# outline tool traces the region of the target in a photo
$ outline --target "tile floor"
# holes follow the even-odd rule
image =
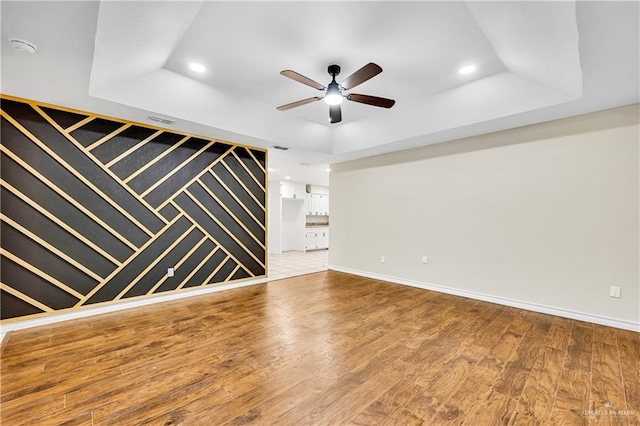
[[[269,280],[275,280],[327,270],[328,268],[328,250],[318,250],[306,252],[296,251],[284,252],[281,254],[269,254],[268,277]]]

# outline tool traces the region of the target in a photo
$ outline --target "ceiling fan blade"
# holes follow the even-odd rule
[[[284,105],[277,107],[277,110],[281,111],[285,111],[293,108],[311,103],[323,99],[320,97],[311,97],[313,98],[309,98]]]
[[[382,68],[378,65],[374,63],[369,63],[364,66],[345,79],[340,85],[346,90],[352,89],[382,72]]]
[[[337,123],[342,121],[342,118],[341,109],[340,105],[331,105],[330,108],[330,123]]]
[[[369,105],[386,108],[391,108],[395,104],[395,100],[384,98],[366,95],[358,94],[350,94],[346,96],[348,100]]]
[[[280,74],[287,77],[304,84],[319,90],[325,90],[325,86],[317,82],[294,71],[290,70],[283,70]]]

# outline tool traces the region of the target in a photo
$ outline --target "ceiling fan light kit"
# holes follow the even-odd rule
[[[323,99],[327,105],[340,105],[343,101],[343,95],[338,91],[333,91],[333,92],[328,90],[327,93]]]
[[[394,100],[367,95],[355,94],[345,94],[344,92],[349,90],[361,84],[382,72],[382,68],[378,65],[374,63],[369,63],[355,72],[341,83],[337,83],[336,76],[340,74],[341,69],[339,65],[332,64],[328,68],[328,72],[332,77],[332,81],[326,87],[319,83],[292,70],[285,70],[281,71],[282,75],[326,93],[321,97],[314,97],[305,99],[277,107],[278,110],[284,111],[323,99],[330,107],[329,121],[332,123],[337,123],[341,121],[342,117],[340,104],[346,99],[351,101],[384,108],[390,108],[395,104]]]

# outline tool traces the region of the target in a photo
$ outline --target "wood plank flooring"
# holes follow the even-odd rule
[[[1,425],[242,425],[246,424],[319,425],[420,425],[540,425],[640,425],[640,334],[329,271],[188,299],[14,332],[2,352],[0,415]]]

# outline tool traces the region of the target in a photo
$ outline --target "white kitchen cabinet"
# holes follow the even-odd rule
[[[329,196],[322,194],[307,194],[307,209],[308,215],[318,215],[329,216]]]
[[[305,235],[305,251],[313,250],[317,249],[316,232],[306,232]]]
[[[323,215],[328,216],[329,214],[329,195],[324,195],[322,199],[322,201],[320,211],[321,211]]]
[[[306,193],[304,185],[292,182],[288,182],[282,181],[280,184],[280,195],[282,198],[295,199],[299,199],[304,200]]]
[[[281,182],[280,185],[280,196],[283,198],[293,198],[293,186],[287,182]]]
[[[320,196],[316,194],[309,194],[307,195],[308,205],[308,215],[318,215],[319,206],[320,200],[319,198]]]
[[[304,200],[307,194],[306,195],[305,185],[296,183],[295,185],[294,183],[294,189],[293,198],[295,199]]]
[[[321,230],[318,230],[316,238],[317,249],[327,249],[329,246],[329,232],[328,228],[325,228]]]
[[[305,251],[320,249],[328,249],[329,245],[329,228],[318,228],[310,232],[309,229],[305,234]]]

